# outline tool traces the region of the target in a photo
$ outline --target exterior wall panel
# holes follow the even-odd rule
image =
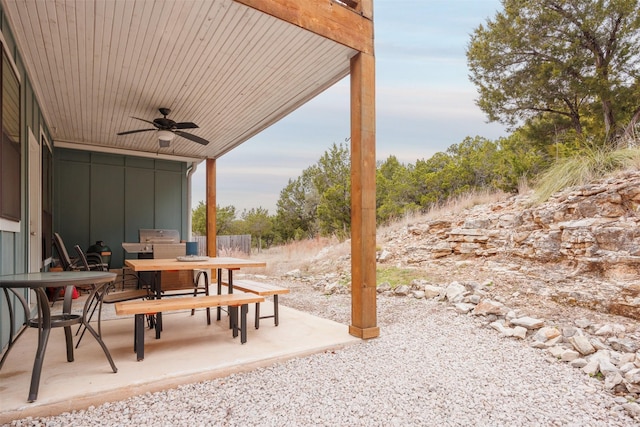
[[[186,163],[145,159],[128,156],[95,153],[66,149],[56,149],[54,153],[54,180],[55,184],[54,205],[54,230],[60,233],[69,251],[77,243],[85,250],[100,239],[112,249],[111,268],[121,268],[126,254],[121,246],[122,242],[137,242],[139,228],[169,228],[179,230],[183,239],[187,237],[186,202]]]

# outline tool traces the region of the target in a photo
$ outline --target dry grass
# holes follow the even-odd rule
[[[331,251],[326,255],[336,260],[349,255],[351,250],[350,241],[341,241],[335,237],[317,237],[317,238],[293,242],[285,245],[273,247],[251,255],[267,262],[267,269],[243,270],[249,273],[277,276],[293,270],[298,269],[305,273],[312,271],[323,251]],[[409,214],[398,221],[378,228],[378,233],[395,230],[417,221],[441,218],[450,214],[458,213],[462,210],[481,204],[488,204],[506,199],[510,195],[500,192],[478,192],[457,197],[426,213],[419,213]]]
[[[247,268],[247,272],[253,272],[257,274],[263,274],[271,276],[277,276],[296,269],[306,272],[312,269],[314,261],[323,250],[330,248],[332,256],[338,257],[350,254],[350,244],[348,242],[340,242],[336,237],[316,237],[318,238],[292,242],[285,245],[272,247],[261,252],[252,254],[252,257],[266,261],[267,265],[266,269],[262,269],[253,271]]]
[[[500,191],[493,191],[473,192],[458,196],[448,200],[442,204],[431,208],[426,212],[414,212],[408,213],[402,218],[395,222],[379,227],[377,232],[385,232],[400,227],[404,227],[419,222],[440,219],[452,214],[456,214],[463,210],[479,205],[489,204],[505,200],[511,195]]]
[[[640,148],[627,148],[616,150],[610,150],[599,148],[586,149],[578,155],[557,161],[542,177],[536,189],[535,196],[535,202],[541,203],[549,199],[553,194],[566,188],[585,184],[594,180],[609,176],[623,170],[636,169],[640,166]]]

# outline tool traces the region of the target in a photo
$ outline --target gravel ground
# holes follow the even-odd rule
[[[603,391],[601,382],[551,358],[519,341],[503,338],[471,317],[457,314],[437,301],[381,296],[378,303],[378,323],[381,327],[381,337],[342,349],[292,360],[250,372],[145,395],[48,418],[15,420],[11,425],[81,426],[100,425],[173,426],[392,426],[638,426],[638,421],[630,418],[615,397]],[[350,297],[346,295],[324,296],[306,286],[293,284],[295,297],[281,298],[283,304],[348,324],[350,316]]]

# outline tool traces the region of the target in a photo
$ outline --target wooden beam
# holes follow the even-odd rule
[[[217,216],[216,185],[216,159],[206,159],[206,224],[207,246],[207,255],[210,257],[217,257],[217,233],[216,220]]]
[[[363,1],[363,12],[359,13],[342,4],[329,0],[233,0],[235,1],[307,30],[356,50],[370,54],[374,53],[373,23],[372,19],[364,14],[365,9],[372,13],[372,7],[366,6],[371,0]]]
[[[369,19],[373,20],[373,0],[360,0],[359,2],[358,9],[362,15]]]
[[[375,58],[371,55],[360,53],[351,59],[351,216],[352,304],[352,323],[349,327],[349,334],[365,339],[379,337],[379,328],[377,324],[376,298],[377,294],[376,283],[376,192],[375,121]]]

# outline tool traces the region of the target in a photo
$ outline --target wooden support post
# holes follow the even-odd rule
[[[217,236],[216,219],[217,215],[216,194],[216,159],[206,159],[206,224],[207,246],[207,255],[210,257],[217,257]]]
[[[351,61],[351,226],[352,290],[352,323],[349,327],[349,334],[365,339],[379,337],[379,328],[377,324],[376,297],[376,185],[375,181],[376,171],[375,142],[375,60],[373,55],[359,52]]]

